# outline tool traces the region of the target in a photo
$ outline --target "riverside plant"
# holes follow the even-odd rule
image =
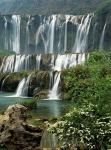
[[[55,124],[54,125],[50,125],[49,130],[50,132],[55,134],[58,138],[60,142],[61,148],[64,150],[70,149],[74,147],[75,144],[79,149],[98,150],[106,150],[108,145],[110,145],[111,143],[111,117],[106,114],[105,114],[100,111],[99,112],[98,106],[97,106],[90,104],[88,105],[78,109],[77,108],[73,108],[73,110],[68,113],[63,117]]]

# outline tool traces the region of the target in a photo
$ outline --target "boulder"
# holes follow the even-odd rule
[[[9,150],[20,150],[18,149],[27,150],[37,150],[41,149],[39,148],[41,140],[43,134],[43,130],[41,128],[32,126],[32,125],[27,124],[26,119],[27,118],[26,113],[27,108],[21,105],[17,104],[15,105],[9,106],[5,113],[3,113],[5,114],[0,116],[0,145],[4,145]]]

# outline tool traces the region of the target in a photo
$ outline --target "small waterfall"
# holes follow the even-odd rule
[[[12,15],[12,22],[11,20],[13,28],[12,41],[12,47],[14,52],[19,53],[20,53],[20,27],[21,19],[20,15]]]
[[[51,100],[58,100],[59,98],[58,90],[60,79],[60,73],[58,72],[56,72],[54,77],[54,81],[53,86],[51,91],[49,91],[48,99]]]
[[[73,49],[71,49],[77,53],[80,53],[85,51],[86,49],[87,51],[87,41],[90,27],[91,21],[93,17],[93,15],[92,14],[88,14],[85,18],[85,16],[82,17],[81,22],[78,26],[77,33],[76,32],[76,37]]]
[[[37,55],[36,58],[36,69],[39,70],[40,70],[40,65],[41,59],[41,55]]]
[[[5,38],[5,41],[4,44],[5,42],[4,47],[7,51],[8,49],[8,45],[7,32],[7,24],[8,22],[6,17],[4,15],[5,25],[4,23],[5,31],[5,36],[4,34]]]
[[[25,94],[27,93],[24,93],[24,89],[26,81],[26,78],[23,78],[20,82],[18,86],[16,91],[16,95],[14,96],[18,97],[23,96],[25,95],[26,96]]]
[[[28,95],[28,90],[30,79],[32,74],[30,75],[26,78],[23,78],[20,82],[17,88],[16,92],[15,97],[27,97]]]
[[[30,38],[30,35],[29,28],[31,21],[31,16],[29,14],[28,19],[28,21],[26,27],[26,43],[25,48],[26,52],[29,51]]]
[[[103,29],[100,40],[99,49],[100,50],[104,50],[104,39],[106,27],[107,23],[106,25],[106,22],[103,28]]]

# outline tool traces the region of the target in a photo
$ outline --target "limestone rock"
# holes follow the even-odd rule
[[[21,105],[17,104],[15,105],[9,106],[4,115],[0,116],[0,145],[5,145],[6,148],[8,148],[8,150],[20,150],[18,149],[27,150],[34,150],[39,149],[40,144],[43,132],[44,131],[40,128],[35,127],[27,124],[26,119],[27,118],[25,112],[27,109],[27,108]]]

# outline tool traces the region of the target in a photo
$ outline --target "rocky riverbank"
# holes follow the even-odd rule
[[[26,112],[27,108],[21,105],[17,104],[15,105],[9,106],[7,110],[5,111],[4,115],[1,115],[0,118],[0,145],[4,146],[6,149],[11,150],[20,150],[18,149],[27,150],[39,150],[40,148],[40,144],[43,133],[43,129],[39,128],[40,127],[35,127],[31,125],[28,124],[26,120],[27,119]]]

